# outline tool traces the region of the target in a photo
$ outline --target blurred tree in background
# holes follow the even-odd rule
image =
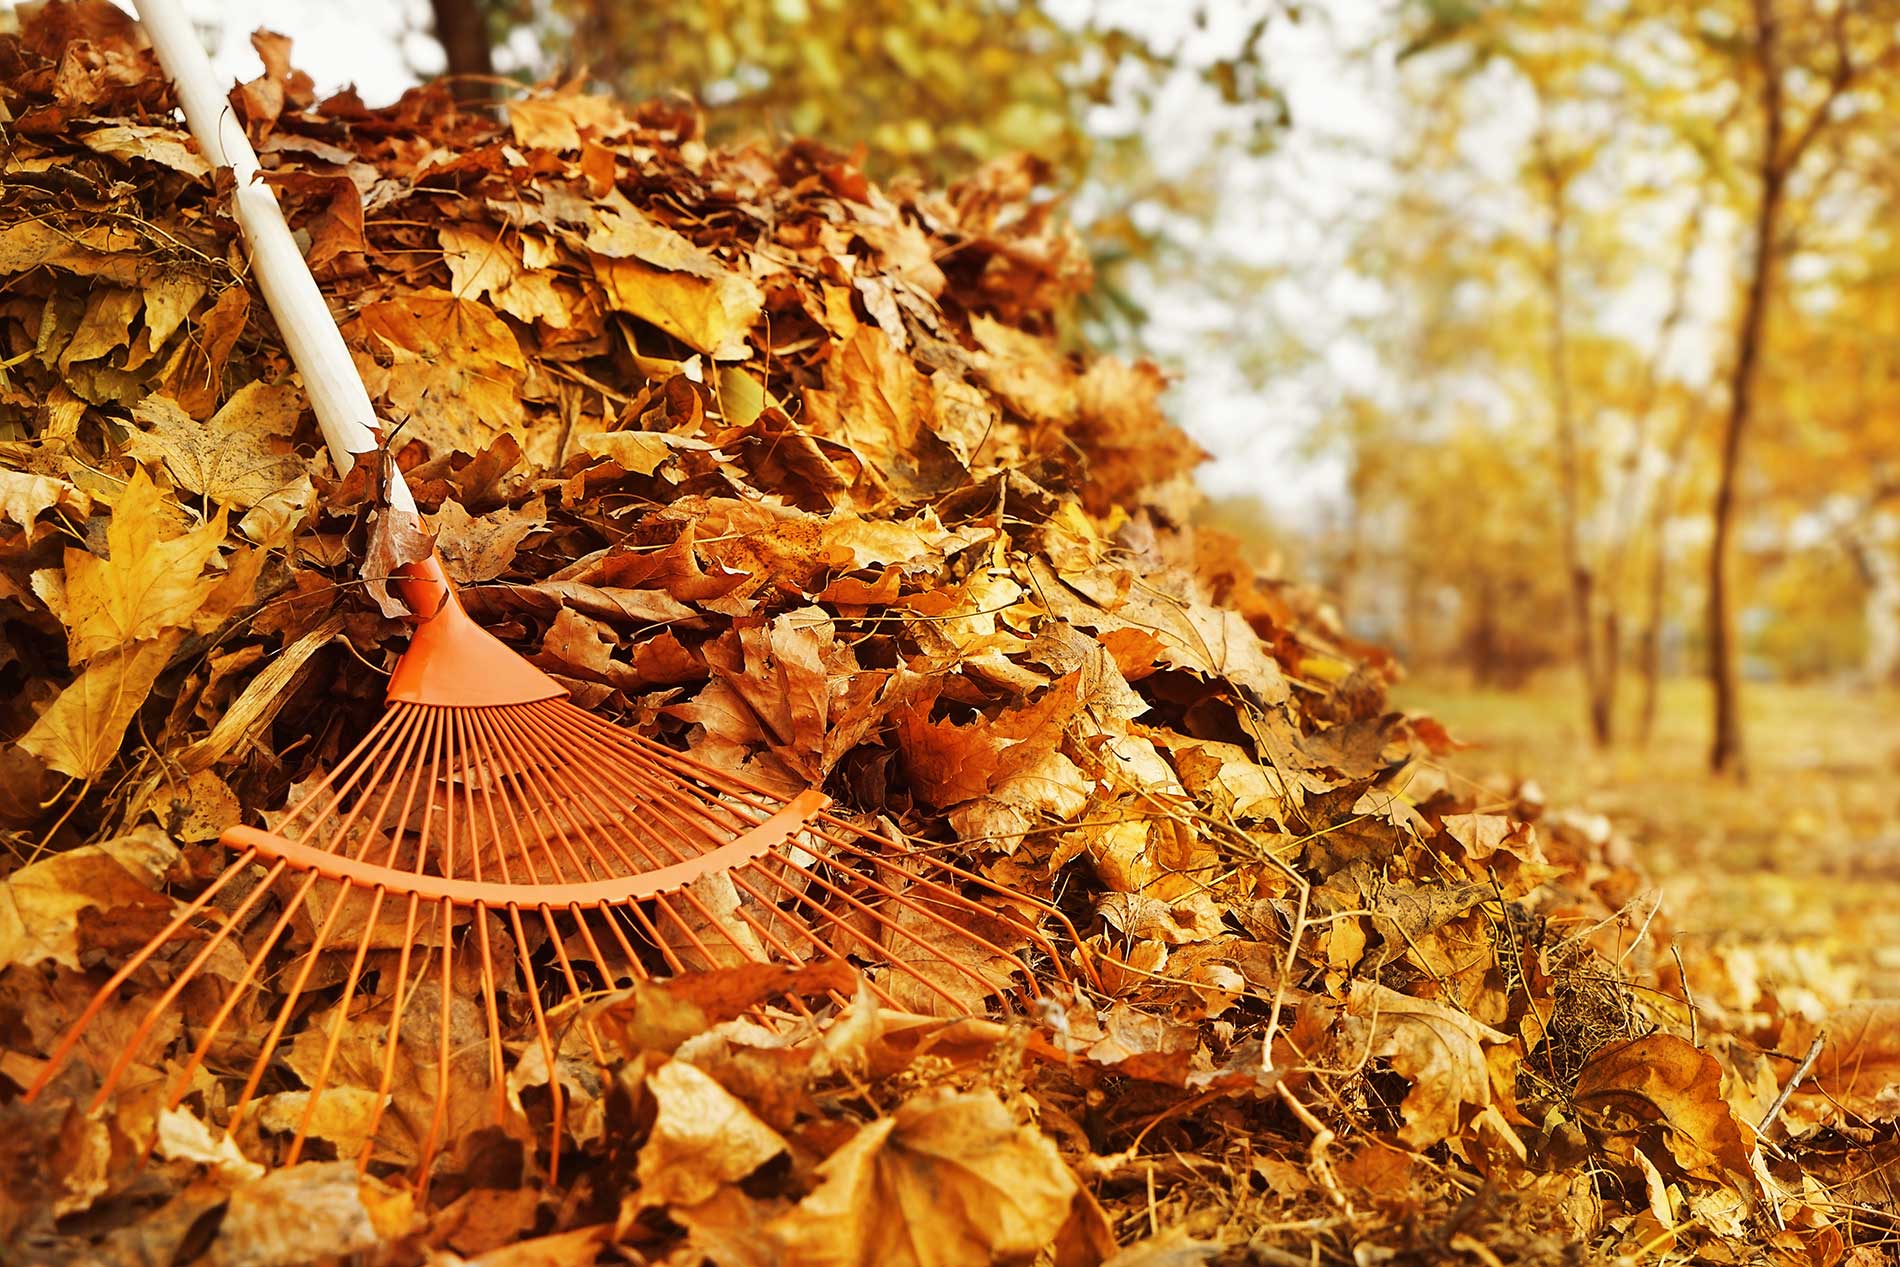
[[[1746,765],[1738,699],[1748,651],[1807,671],[1867,646],[1870,673],[1888,676],[1900,662],[1900,605],[1900,534],[1894,531],[1890,469],[1893,351],[1878,335],[1891,267],[1900,7],[1890,0],[1654,0],[1491,4],[1431,0],[1409,9],[1406,89],[1417,106],[1399,160],[1405,179],[1370,249],[1399,294],[1413,293],[1416,315],[1380,330],[1388,345],[1426,338],[1435,354],[1403,361],[1414,397],[1430,383],[1460,384],[1491,407],[1491,442],[1549,470],[1557,548],[1543,559],[1565,577],[1565,617],[1595,739],[1610,742],[1626,642],[1646,670],[1645,728],[1652,712],[1665,603],[1697,590],[1703,610],[1697,637],[1713,690],[1711,767],[1739,773]],[[1857,574],[1870,598],[1868,638],[1798,639],[1743,609],[1796,592],[1841,604]],[[1463,585],[1467,601],[1481,605],[1505,563],[1479,564]],[[1428,436],[1450,415],[1429,403],[1398,425]],[[1769,583],[1748,595],[1745,579],[1787,565],[1814,584]],[[1699,591],[1677,556],[1686,543],[1703,557]],[[1421,504],[1398,533],[1419,532],[1436,508]],[[1818,562],[1815,539],[1831,541],[1833,561]],[[1432,244],[1401,255],[1392,242]]]

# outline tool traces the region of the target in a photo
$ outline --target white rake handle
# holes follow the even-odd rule
[[[271,188],[261,177],[257,156],[221,91],[195,31],[176,0],[134,0],[140,20],[180,100],[188,126],[211,164],[231,168],[235,177],[234,212],[246,244],[253,271],[298,370],[334,462],[341,473],[349,471],[356,456],[378,449],[374,410],[333,317],[293,237]],[[414,512],[415,502],[394,462],[385,464],[388,500],[395,509]]]

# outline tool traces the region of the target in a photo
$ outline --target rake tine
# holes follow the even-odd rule
[[[876,943],[841,920],[808,895],[779,880],[780,885],[791,894],[791,900],[809,905],[836,928],[858,938],[875,949]],[[848,957],[822,938],[810,925],[795,921],[787,921],[823,954],[834,961],[849,963]],[[776,908],[762,893],[752,887],[749,881],[741,881],[738,872],[755,868],[763,872],[768,871],[755,863],[733,871],[734,882],[741,885],[765,907]],[[861,973],[861,978],[880,1001],[894,1009],[899,1008],[898,1001],[868,975]],[[847,1002],[832,992],[833,999],[842,1006]]]
[[[432,1165],[450,1097],[451,1014],[454,995],[452,975],[453,907],[450,899],[444,898],[437,909],[442,941],[440,993],[438,999],[437,1089],[429,1125],[422,1149],[419,1170],[419,1201],[425,1201],[432,1174]]]
[[[385,1051],[381,1071],[363,1147],[358,1162],[359,1174],[367,1171],[375,1139],[391,1093],[400,1039],[401,1021],[408,1001],[406,994],[408,975],[420,899],[417,894],[411,893],[408,901],[403,937],[399,952],[397,978],[392,995],[391,1016],[385,1042]]]
[[[358,985],[386,892],[379,886],[373,890],[370,909],[351,964],[342,996],[337,1005],[336,1016],[329,1029],[317,1072],[310,1086],[304,1108],[285,1161],[286,1166],[295,1166],[314,1119],[317,1104],[324,1090],[347,1023],[349,1006]]]
[[[518,907],[511,904],[507,910],[516,940],[518,957],[534,1018],[535,1027],[546,1064],[551,1105],[551,1135],[547,1182],[551,1186],[557,1182],[560,1144],[564,1120],[564,1098],[559,1082],[558,1052],[550,1034],[530,958]]]
[[[882,955],[891,967],[906,972],[922,985],[942,998],[954,1008],[962,1008],[963,1002],[938,983],[917,973],[902,962],[889,954],[889,950],[867,934],[852,926],[835,912],[799,890],[781,876],[763,868],[766,877],[786,890],[794,900],[808,905],[835,928]],[[878,926],[904,933],[902,929],[865,904],[853,898],[811,870],[786,862],[786,866],[796,870],[807,879],[846,901],[862,913],[869,915]],[[947,964],[971,979],[979,988],[983,997],[997,992],[994,985],[964,965],[945,960]],[[893,1007],[898,1006],[894,998],[886,997]]]
[[[564,808],[564,799],[546,771],[537,764],[533,768],[532,778],[537,802],[549,817],[564,846],[572,852],[572,846],[568,841],[560,820],[565,818],[578,829],[583,826],[575,816]],[[644,864],[625,854],[610,838],[607,845],[614,850],[625,868],[636,871],[659,866],[679,858],[667,859],[655,855],[636,840],[635,846],[645,857]],[[506,722],[508,739],[512,743],[525,744],[527,738],[516,727],[525,719],[510,718],[496,718],[498,725]],[[599,855],[588,833],[582,832],[590,851],[594,853],[598,864],[612,872],[616,870],[607,859]]]
[[[872,863],[895,867],[915,882],[940,891],[937,900],[975,914],[993,916],[1004,914],[1027,936],[1039,943],[1060,969],[1060,961],[1054,946],[1031,925],[1022,922],[1014,912],[1005,913],[979,903],[936,880],[908,871],[888,856],[881,856],[828,832],[816,832],[822,839]],[[969,882],[999,892],[995,882],[957,867],[951,863],[912,851],[905,851],[907,856],[923,865],[945,871]],[[870,877],[862,877],[866,884],[908,907],[915,907],[915,903]],[[1053,906],[1030,899],[1047,914],[1052,914],[1074,932],[1073,926]],[[919,911],[942,925],[952,928],[962,927],[933,912]],[[1019,901],[1026,895],[1007,893],[1008,898]],[[1006,953],[986,942],[985,946],[1000,954]],[[1078,934],[1076,944],[1082,944]]]
[[[316,872],[307,872],[303,877],[292,897],[283,903],[283,911],[248,962],[243,972],[211,1019],[192,1054],[173,1082],[173,1088],[167,1098],[167,1107],[175,1107],[188,1092],[191,1076],[203,1062],[230,1014],[256,979],[269,955],[290,924],[298,907],[319,878]]]
[[[247,850],[234,859],[200,895],[176,914],[160,933],[150,940],[118,969],[95,993],[81,1014],[67,1029],[26,1093],[28,1101],[36,1098],[65,1064],[87,1028],[127,979],[175,937],[181,928],[205,909],[227,883],[250,866],[257,856],[255,850]],[[149,1031],[147,1026],[141,1028],[128,1045],[128,1050],[136,1051]],[[103,1094],[94,1106],[103,1103]]]
[[[497,1124],[506,1119],[506,1102],[500,1020],[489,926],[489,911],[485,904],[477,902],[475,910],[475,920],[481,960],[480,973],[486,1024],[486,1042],[490,1082],[494,1097],[494,1108]]]
[[[310,839],[341,803],[378,754],[384,754],[382,763],[370,778],[372,784],[382,777],[394,758],[398,737],[412,738],[415,732],[415,723],[424,719],[415,708],[399,707],[389,711],[318,785],[312,794],[306,796],[279,826],[280,833],[298,819],[310,806],[321,803],[321,810],[304,828],[298,839]],[[340,786],[336,784],[337,777],[344,770],[352,771]],[[340,839],[348,830],[347,824],[336,832]],[[327,799],[320,799],[320,793],[330,792]],[[404,747],[403,756],[407,761],[409,749]]]
[[[474,908],[474,926],[480,954],[479,969],[486,1025],[485,1042],[496,1124],[506,1121],[506,1103],[500,1021],[489,920],[489,909],[484,901],[477,901]],[[502,847],[490,779],[484,778],[480,782],[482,804],[491,837],[496,843],[497,857],[504,882],[511,882],[506,852]],[[474,838],[477,820],[474,803],[474,779],[464,782],[468,806],[471,869],[477,882],[484,879],[481,852]],[[465,710],[457,710],[454,715],[455,725],[467,748],[470,720]]]
[[[508,777],[519,791],[525,788],[530,792],[534,807],[546,819],[560,845],[578,872],[584,876],[588,870],[579,852],[568,838],[557,796],[551,797],[538,763],[523,761],[513,744],[511,731],[506,727],[507,717],[498,715],[481,719],[493,743],[510,756]],[[536,841],[541,847],[554,874],[560,874],[561,864],[542,826],[541,819],[529,814],[528,821]],[[510,801],[505,801],[523,859],[539,883],[525,836],[521,836]]]
[[[721,836],[753,825],[757,820],[749,819],[692,784],[658,778],[650,766],[644,766],[609,748],[603,758],[612,761],[614,773],[642,788],[652,797],[669,803],[672,809],[686,813],[702,824],[708,842],[716,842]],[[539,733],[546,744],[564,755],[578,759],[586,757],[586,751],[556,728],[544,724]],[[588,784],[605,793],[611,805],[615,800],[613,789],[604,786],[599,776],[589,770]],[[659,821],[677,829],[677,824],[663,818]],[[764,807],[752,806],[755,812],[765,815]],[[695,795],[684,795],[688,790]]]
[[[91,1105],[91,1111],[98,1112],[123,1075],[163,1011],[168,1008],[216,950],[248,914],[250,910],[285,871],[285,864],[279,863],[271,868],[262,882],[244,898],[228,920],[223,923],[185,969],[152,1005],[115,1063]]]
[[[568,989],[569,998],[578,1001],[583,997],[583,991],[576,975],[550,908],[544,904],[539,910],[548,932],[557,962]],[[606,1058],[597,1033],[591,1020],[583,1018],[582,1027],[592,1053],[597,1063],[606,1063]]]
[[[301,966],[253,1065],[239,1098],[231,1111],[226,1131],[227,1136],[234,1135],[276,1049],[325,945],[352,889],[349,880],[338,881],[337,892],[310,949],[303,958]]]

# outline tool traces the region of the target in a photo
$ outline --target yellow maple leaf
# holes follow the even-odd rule
[[[94,660],[77,679],[65,687],[51,705],[17,743],[17,747],[38,756],[50,769],[81,779],[91,779],[107,767],[115,757],[131,717],[143,703],[183,636],[175,630],[157,639],[133,643]]]
[[[114,506],[107,533],[108,558],[101,559],[84,550],[68,549],[65,555],[64,602],[71,664],[79,667],[105,652],[120,652],[128,644],[195,625],[199,612],[222,578],[202,575],[227,534],[222,509],[209,522],[181,534],[167,530],[176,520],[142,468],[126,486]]]
[[[946,1089],[915,1096],[890,1116],[870,1122],[819,1166],[820,1187],[768,1227],[780,1262],[808,1267],[973,1267],[1003,1258],[1029,1258],[1050,1241],[1066,1220],[1078,1185],[1051,1142],[1034,1129],[1019,1126],[999,1099],[990,1092],[956,1093]]]

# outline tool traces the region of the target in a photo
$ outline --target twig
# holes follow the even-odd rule
[[[1278,1096],[1300,1122],[1311,1132],[1313,1137],[1308,1152],[1308,1171],[1324,1192],[1329,1203],[1349,1217],[1352,1212],[1349,1200],[1339,1185],[1329,1157],[1329,1150],[1336,1134],[1317,1118],[1292,1092],[1284,1081],[1275,1086]]]
[[[1670,949],[1677,967],[1684,1001],[1688,1007],[1691,1032],[1690,1042],[1693,1047],[1700,1048],[1698,1019],[1699,1011],[1686,975],[1686,970],[1679,948],[1672,943]]]
[[[1815,1038],[1806,1054],[1761,1120],[1756,1129],[1758,1134],[1765,1134],[1777,1118],[1792,1094],[1811,1071],[1825,1045],[1826,1031],[1822,1030]]]

